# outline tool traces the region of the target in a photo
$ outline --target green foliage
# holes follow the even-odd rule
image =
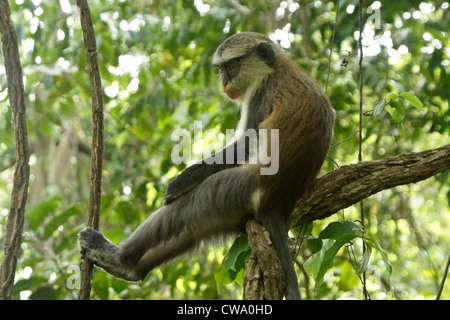
[[[405,109],[402,104],[403,100],[407,101],[411,106],[417,109],[424,109],[423,105],[419,98],[413,94],[408,92],[403,92],[399,94],[393,93],[388,93],[384,99],[375,106],[373,115],[378,119],[382,113],[386,108],[387,106],[391,106],[388,110],[394,121],[401,124],[405,117]]]
[[[332,222],[321,231],[318,238],[312,237],[308,239],[308,248],[314,248],[313,255],[305,262],[304,267],[306,271],[312,275],[315,281],[315,288],[317,292],[323,282],[325,274],[329,269],[333,267],[335,258],[339,251],[346,245],[352,245],[351,241],[358,237],[362,239],[365,247],[360,264],[354,272],[359,275],[367,271],[368,266],[373,248],[379,251],[387,269],[388,278],[391,285],[390,276],[392,272],[392,266],[388,259],[386,254],[377,241],[373,239],[364,236],[365,230],[356,223],[349,221]],[[322,240],[326,240],[324,245]],[[313,244],[309,244],[310,240]]]
[[[212,53],[225,38],[238,31],[250,30],[276,36],[292,55],[298,65],[324,88],[327,81],[329,49],[336,14],[335,1],[305,1],[299,6],[293,1],[188,1],[182,0],[134,1],[96,0],[89,2],[96,32],[105,106],[105,138],[100,229],[114,242],[122,241],[159,206],[169,181],[186,167],[171,163],[170,154],[175,143],[169,138],[176,127],[192,131],[194,120],[202,120],[203,129],[217,128],[222,132],[235,127],[240,110],[221,96],[216,70],[210,66]],[[78,292],[74,286],[80,262],[77,234],[86,225],[88,208],[91,125],[90,90],[78,13],[73,1],[18,1],[10,1],[12,16],[18,36],[24,73],[29,137],[32,152],[29,203],[13,299],[76,299]],[[385,299],[389,293],[396,299],[430,299],[435,298],[450,247],[450,172],[419,183],[388,190],[364,200],[365,223],[368,237],[345,222],[338,224],[346,228],[339,237],[331,228],[338,226],[334,221],[359,219],[359,211],[353,207],[323,221],[316,221],[308,235],[320,235],[301,246],[297,261],[301,265],[309,259],[316,261],[312,278],[299,271],[301,287],[310,299],[361,298],[362,289],[357,274],[367,269],[369,291],[373,299]],[[363,130],[363,160],[379,159],[406,152],[430,149],[450,143],[449,17],[447,1],[381,1],[380,16],[382,29],[376,29],[373,22],[368,22],[364,31],[364,114],[373,114]],[[229,250],[210,247],[151,272],[144,282],[132,284],[118,280],[100,270],[94,270],[93,299],[240,299],[243,267],[249,252],[240,239]],[[359,129],[359,59],[355,32],[359,28],[357,0],[341,1],[334,43],[327,93],[337,114],[333,144],[345,140]],[[15,156],[12,114],[7,101],[6,79],[0,56],[0,240],[4,236]],[[330,150],[323,173],[358,160],[358,140],[356,135]],[[358,266],[350,264],[343,248],[350,238]],[[450,293],[447,285],[441,297],[448,300]],[[370,16],[366,7],[363,12],[365,23]],[[348,59],[348,67],[340,66],[343,58]],[[332,233],[332,238],[322,235],[324,231]]]
[[[243,286],[244,276],[246,264],[251,251],[249,246],[247,237],[244,234],[235,240],[228,253],[223,260],[219,270],[215,273],[215,277],[217,284],[217,289],[220,293],[221,288],[225,285],[235,282]]]

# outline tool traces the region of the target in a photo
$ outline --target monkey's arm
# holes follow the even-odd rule
[[[229,145],[217,153],[206,159],[187,168],[179,176],[169,183],[167,192],[163,197],[164,205],[168,204],[184,194],[190,191],[210,176],[220,171],[231,168],[243,163],[248,160],[250,147],[250,143],[246,143],[246,137],[242,136],[233,143]]]
[[[175,179],[169,183],[168,189],[163,198],[164,204],[167,204],[193,189],[208,177],[223,170],[232,168],[242,164],[248,161],[252,149],[257,148],[257,136],[251,136],[252,129],[256,135],[261,124],[273,113],[273,104],[272,100],[268,99],[265,93],[259,90],[254,95],[249,105],[242,108],[247,108],[248,117],[241,118],[240,124],[243,119],[246,123],[242,128],[238,125],[244,132],[237,138],[235,142],[227,146],[219,152],[204,160],[189,167],[185,170]]]

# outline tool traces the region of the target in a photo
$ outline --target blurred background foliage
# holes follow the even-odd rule
[[[171,163],[170,154],[175,142],[171,141],[171,133],[178,128],[193,130],[194,120],[201,120],[203,129],[215,128],[223,131],[234,128],[239,116],[238,108],[223,98],[217,80],[217,72],[210,66],[212,53],[225,38],[239,31],[256,31],[269,35],[290,52],[300,67],[325,88],[330,44],[336,12],[336,1],[198,0],[94,0],[89,2],[95,26],[105,99],[105,148],[101,229],[114,243],[122,240],[160,205],[168,182],[185,167]],[[26,222],[13,299],[75,299],[77,268],[80,262],[76,234],[86,225],[88,208],[91,125],[90,92],[82,35],[75,0],[12,0],[10,4],[19,39],[25,84],[32,173]],[[449,94],[450,76],[449,3],[444,1],[366,1],[364,11],[364,111],[373,110],[380,98],[390,93],[412,92],[423,102],[423,109],[414,108],[406,101],[399,100],[376,117],[371,117],[363,131],[363,161],[438,147],[449,143],[450,123]],[[393,266],[391,281],[396,291],[391,291],[385,276],[383,260],[375,254],[369,264],[368,289],[373,299],[430,299],[436,296],[450,248],[450,203],[449,176],[447,172],[420,183],[396,188],[373,196],[364,202],[368,234],[382,245]],[[230,246],[200,249],[198,253],[153,271],[143,283],[132,284],[120,281],[96,268],[93,280],[93,299],[241,299],[243,289],[236,283],[224,286],[217,292],[214,276]],[[337,112],[334,143],[344,140],[357,130],[359,111],[358,0],[340,1],[327,94]],[[334,268],[326,274],[319,291],[313,290],[314,281],[301,266],[312,254],[304,245],[297,259],[303,296],[312,299],[361,299],[363,290],[344,249],[337,257]],[[3,236],[8,212],[15,152],[11,113],[7,99],[5,70],[0,57],[0,242]],[[358,139],[356,135],[331,149],[329,155],[339,166],[357,161]],[[359,219],[359,208],[353,207],[325,220],[314,222],[312,234],[317,235],[330,221]],[[334,164],[328,160],[323,167],[323,173],[333,170]],[[450,299],[450,290],[448,284],[441,297]],[[340,66],[345,57],[349,66]]]

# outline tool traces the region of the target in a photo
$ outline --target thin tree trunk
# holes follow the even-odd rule
[[[100,71],[97,56],[97,50],[93,25],[89,8],[86,0],[77,0],[77,5],[80,10],[80,17],[85,47],[89,75],[92,100],[92,111],[93,131],[91,161],[90,187],[89,208],[89,215],[88,226],[98,230],[99,226],[101,199],[102,161],[103,155],[103,100]],[[79,296],[79,300],[88,300],[90,296],[93,265],[91,261],[85,259],[83,264]]]
[[[14,282],[15,274],[22,236],[26,204],[28,195],[29,177],[30,173],[28,137],[26,121],[26,111],[22,71],[18,46],[17,36],[12,22],[9,4],[7,0],[0,0],[0,30],[2,37],[2,46],[7,78],[9,101],[12,109],[14,128],[16,147],[16,160],[13,181],[10,206],[4,239],[4,255],[0,270],[0,300],[11,299],[11,295]]]

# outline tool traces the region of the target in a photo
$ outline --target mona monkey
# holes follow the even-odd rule
[[[250,219],[256,219],[267,229],[281,262],[286,282],[286,299],[301,299],[298,282],[288,246],[288,219],[297,201],[316,178],[327,154],[331,141],[335,117],[335,113],[327,97],[314,81],[300,70],[284,50],[264,35],[252,32],[242,32],[234,35],[225,40],[214,53],[212,63],[219,69],[223,92],[241,107],[241,117],[237,127],[243,130],[278,129],[278,173],[268,175],[261,174],[262,163],[250,164],[251,145],[244,135],[235,138],[233,142],[213,156],[217,158],[223,157],[223,161],[210,161],[204,160],[189,167],[170,183],[164,198],[164,204],[133,232],[130,237],[118,245],[113,244],[99,232],[88,227],[79,233],[79,242],[85,257],[114,276],[130,281],[142,281],[152,269],[198,246],[201,242],[215,237],[245,230],[245,224]],[[238,151],[243,146],[246,153],[239,159]]]

